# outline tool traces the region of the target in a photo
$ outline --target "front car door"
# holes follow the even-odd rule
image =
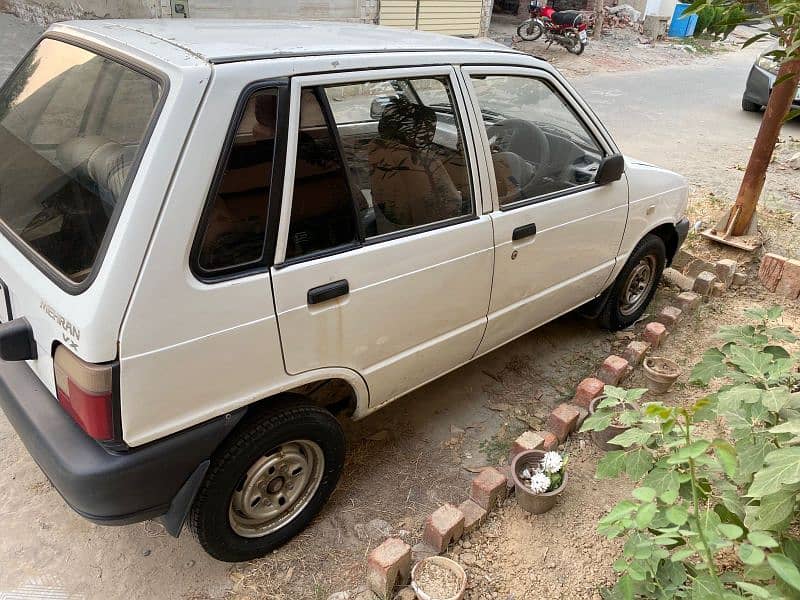
[[[626,178],[601,187],[593,181],[601,160],[617,151],[607,134],[566,86],[546,70],[511,67],[465,67],[462,71],[473,106],[488,165],[494,200],[492,216],[496,243],[494,278],[487,330],[479,350],[480,355],[590,300],[602,292],[615,265],[627,218],[628,194]]]
[[[369,388],[370,408],[394,398],[470,360],[484,335],[490,293],[494,251],[491,218],[475,208],[479,186],[474,164],[476,148],[470,134],[453,68],[445,66],[305,76],[293,78],[285,185],[272,279],[286,369],[292,374],[330,366],[351,368],[363,376]]]

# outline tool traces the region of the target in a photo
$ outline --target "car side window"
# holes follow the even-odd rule
[[[473,213],[469,168],[464,147],[462,131],[448,77],[427,78],[393,79],[328,86],[323,89],[330,105],[341,144],[362,233],[365,239],[464,217]]]
[[[329,126],[316,89],[303,90],[301,96],[297,150],[290,222],[286,255],[288,259],[330,249],[356,241],[358,237],[354,211],[346,174],[336,141]]]
[[[249,99],[239,122],[223,170],[216,184],[204,224],[197,261],[201,270],[208,274],[215,274],[233,269],[241,269],[260,262],[263,258],[268,201],[271,184],[275,139],[278,95],[275,89],[256,91]]]
[[[592,183],[604,154],[600,145],[558,92],[546,81],[532,77],[505,75],[472,75],[471,77],[488,137],[501,207]]]

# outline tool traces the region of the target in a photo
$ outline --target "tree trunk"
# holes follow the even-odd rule
[[[603,19],[604,0],[595,0],[595,21],[592,38],[596,39],[600,39],[602,35]]]
[[[746,234],[748,230],[764,185],[767,170],[785,117],[789,112],[800,78],[800,58],[783,62],[778,74],[778,78],[788,74],[792,76],[774,87],[769,99],[737,196],[730,218],[736,217],[736,221],[731,232],[734,236]]]

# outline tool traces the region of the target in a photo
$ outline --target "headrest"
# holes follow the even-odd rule
[[[397,141],[407,146],[418,149],[430,146],[433,141],[436,131],[436,124],[437,120],[435,111],[428,107],[413,103],[403,98],[396,98],[386,105],[379,122],[379,134],[384,139]]]
[[[325,127],[326,123],[322,110],[316,97],[312,91],[308,90],[304,90],[301,95],[300,104],[300,119],[299,128],[302,129]]]
[[[277,96],[270,93],[262,93],[255,96],[254,114],[256,122],[252,129],[253,136],[257,139],[266,140],[275,138],[275,128],[277,109]]]

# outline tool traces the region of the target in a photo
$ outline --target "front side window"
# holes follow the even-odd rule
[[[603,150],[559,93],[543,80],[524,76],[496,75],[472,75],[472,80],[489,142],[501,208],[525,200],[559,192],[592,183],[604,154]]]
[[[215,275],[235,269],[242,269],[259,262],[263,258],[266,225],[275,143],[278,95],[275,89],[256,91],[248,100],[239,122],[223,169],[214,188],[202,231],[197,263],[201,271],[208,275]]]
[[[59,272],[75,283],[85,280],[94,266],[116,208],[123,202],[126,188],[162,92],[161,85],[153,78],[88,50],[52,39],[43,39],[28,56],[0,90],[0,202],[0,221],[15,235]]]

